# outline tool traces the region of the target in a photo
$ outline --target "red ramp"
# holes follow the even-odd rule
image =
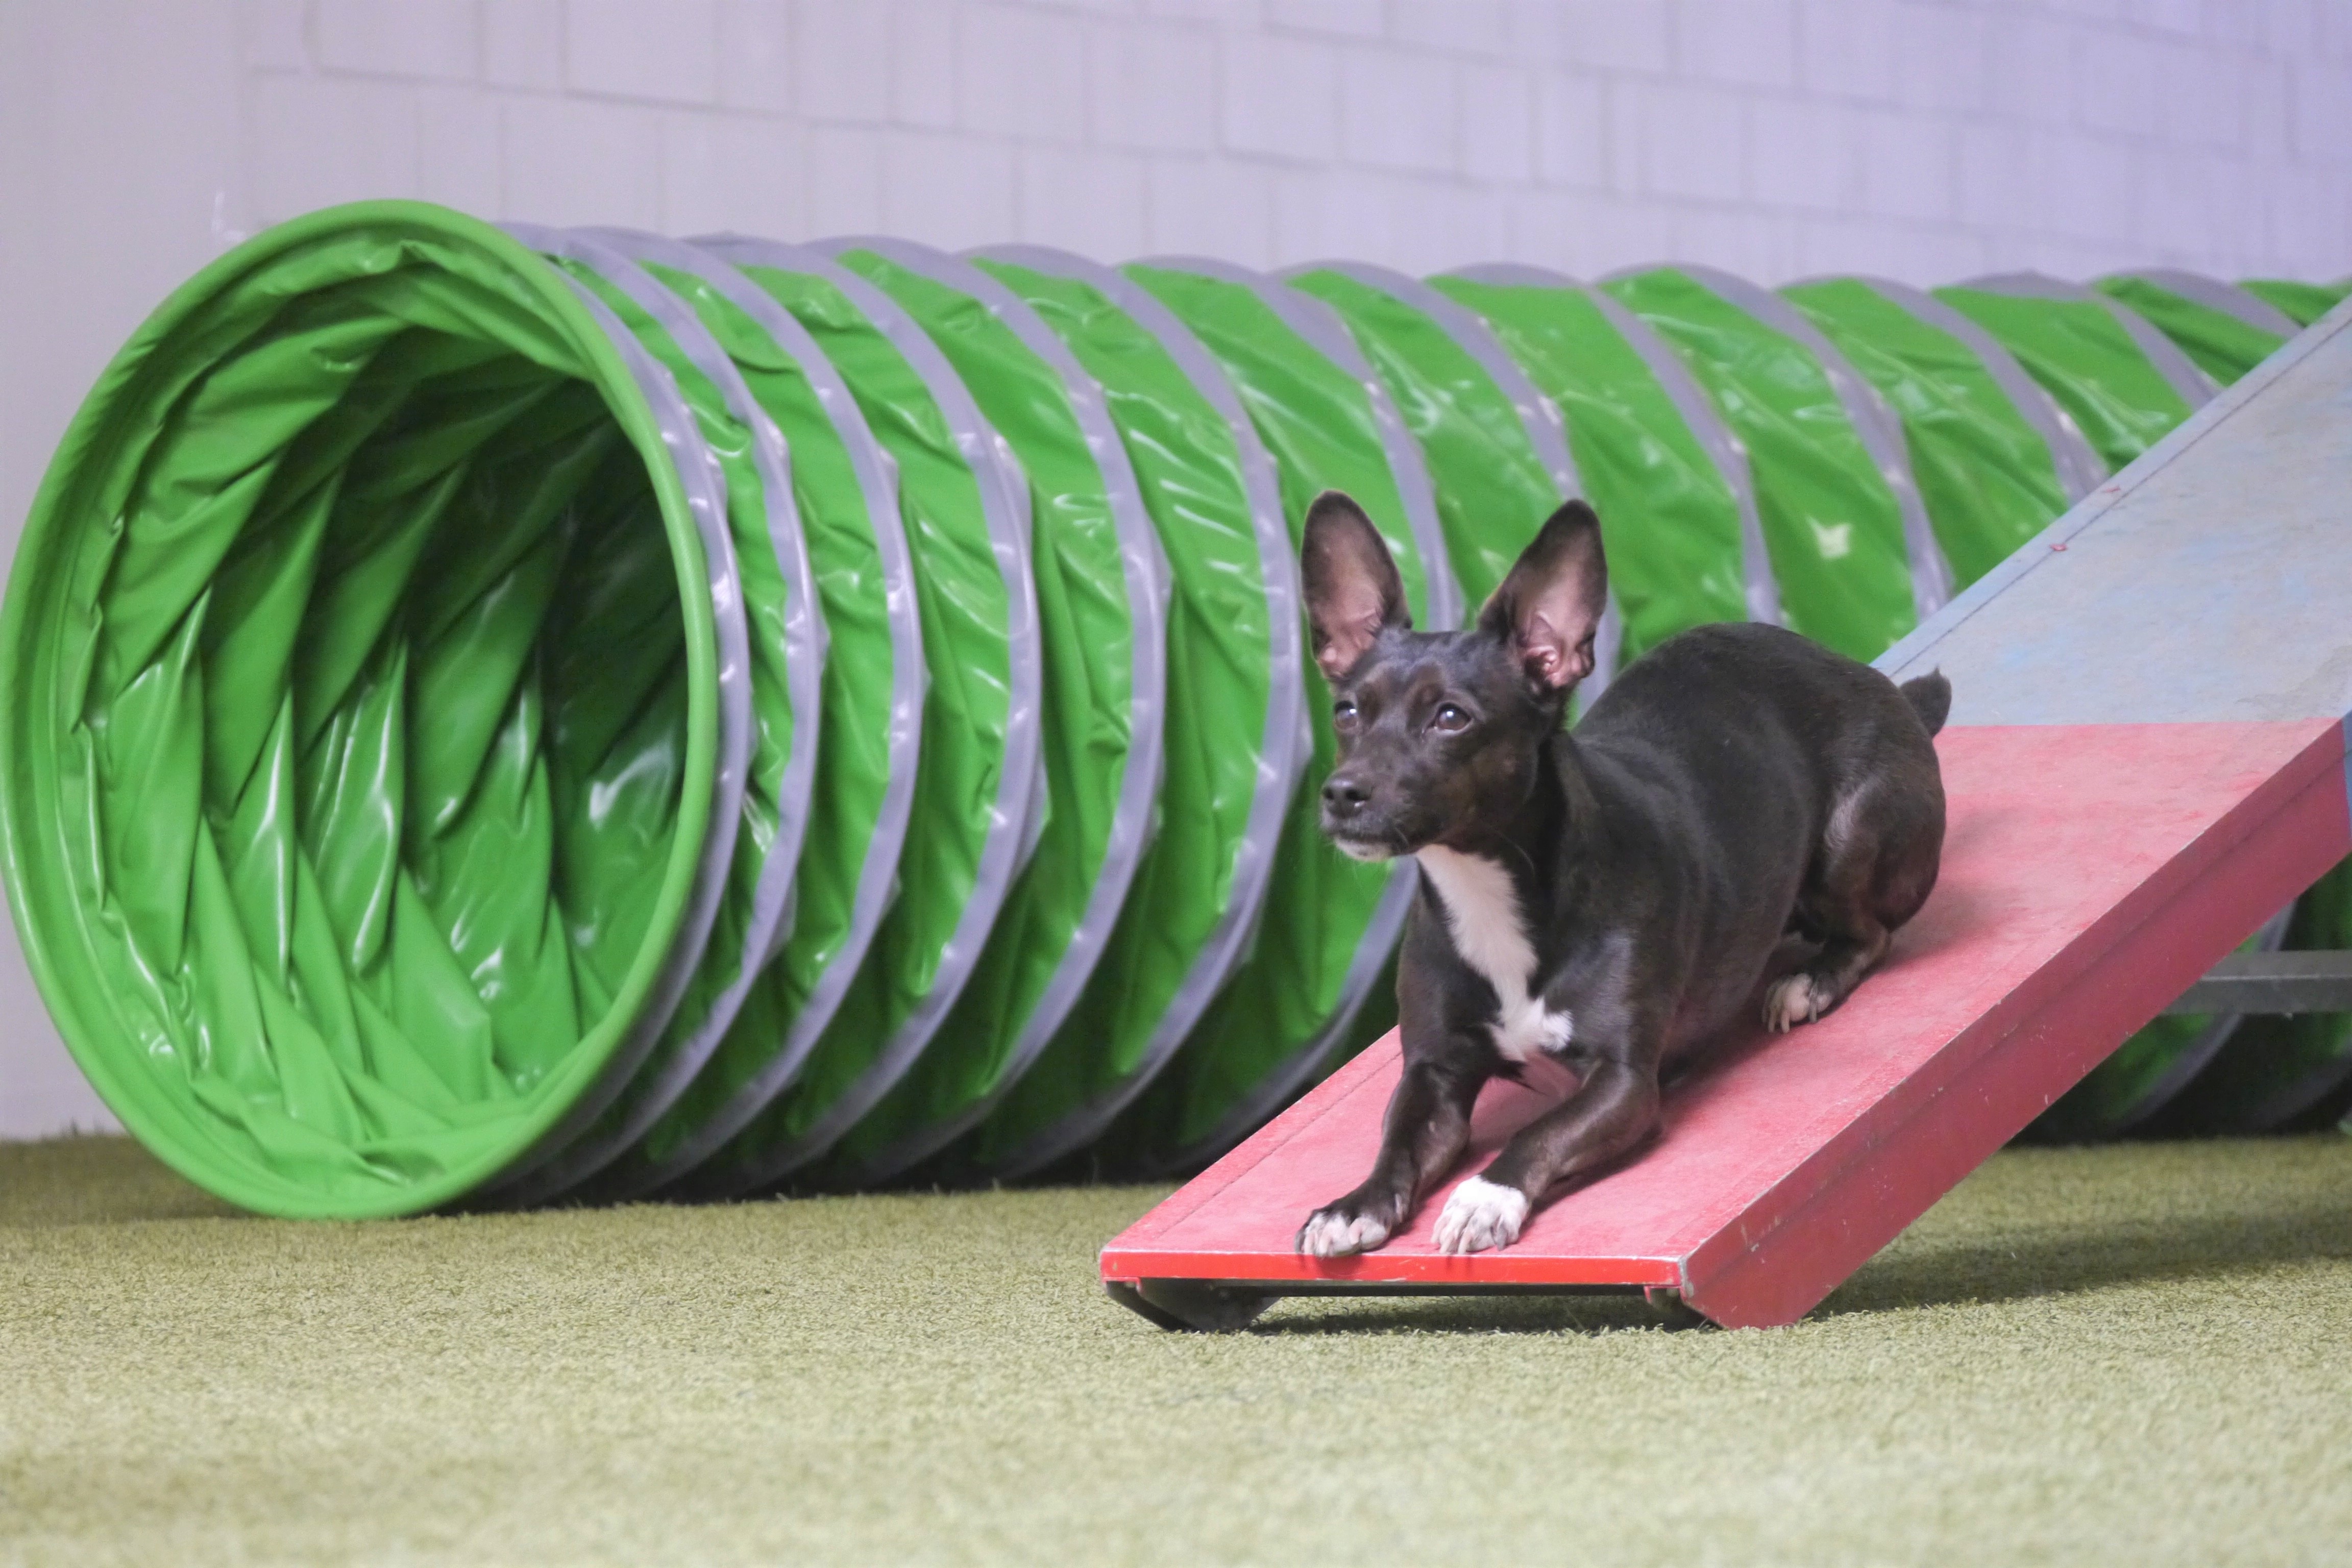
[[[1951,817],[1942,879],[1927,909],[1899,935],[1893,959],[1826,1021],[1737,1046],[1668,1095],[1662,1138],[1636,1160],[1539,1209],[1516,1247],[1464,1257],[1434,1252],[1430,1237],[1444,1190],[1427,1199],[1411,1228],[1378,1252],[1336,1260],[1298,1255],[1291,1241],[1308,1209],[1351,1188],[1368,1170],[1400,1059],[1392,1034],[1108,1245],[1102,1275],[1180,1320],[1240,1316],[1276,1295],[1349,1291],[1598,1288],[1666,1289],[1717,1323],[1744,1326],[1792,1322],[2275,910],[2352,848],[2342,727],[2329,720],[2282,723],[1960,729],[1940,737]],[[1496,1082],[1480,1100],[1462,1180],[1559,1091]]]
[[[2341,499],[2352,443],[2352,307],[2305,333],[1879,661],[1900,679],[1941,666],[1955,684],[1954,725],[1939,738],[1951,822],[1939,886],[1882,968],[1826,1021],[1737,1045],[1668,1093],[1661,1138],[1624,1165],[1541,1206],[1511,1248],[1461,1257],[1434,1252],[1430,1237],[1446,1194],[1561,1088],[1492,1084],[1477,1106],[1472,1152],[1400,1237],[1374,1253],[1338,1260],[1298,1255],[1292,1237],[1310,1209],[1351,1189],[1369,1170],[1400,1059],[1392,1034],[1108,1245],[1100,1264],[1111,1293],[1165,1326],[1236,1327],[1281,1294],[1644,1289],[1731,1326],[1792,1322],[2352,847],[2343,715],[2352,700],[2352,545]]]

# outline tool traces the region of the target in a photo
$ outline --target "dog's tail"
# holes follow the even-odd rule
[[[1922,721],[1929,736],[1937,734],[1945,723],[1950,708],[1951,691],[1949,681],[1938,670],[1902,684],[1898,689]]]

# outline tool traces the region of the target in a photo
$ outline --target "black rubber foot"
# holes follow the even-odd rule
[[[1231,1332],[1248,1327],[1276,1299],[1274,1295],[1236,1289],[1200,1281],[1181,1279],[1150,1279],[1134,1282],[1105,1281],[1105,1289],[1111,1299],[1165,1330]]]
[[[1680,1330],[1713,1327],[1711,1321],[1684,1301],[1679,1290],[1671,1287],[1651,1286],[1643,1289],[1643,1300],[1664,1329]]]

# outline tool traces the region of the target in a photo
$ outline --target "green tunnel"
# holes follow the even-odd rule
[[[1651,267],[1587,284],[1529,266],[1475,267],[1425,280],[1338,261],[1271,276],[1190,258],[1107,267],[1032,246],[948,254],[883,238],[814,245],[493,226],[440,208],[384,202],[312,214],[226,254],[167,300],[110,365],[61,444],[26,526],[0,626],[0,826],[17,931],[68,1048],[129,1130],[203,1187],[267,1214],[361,1218],[426,1209],[1198,1169],[1393,1021],[1391,967],[1414,873],[1339,857],[1316,832],[1313,786],[1333,753],[1318,679],[1304,660],[1294,535],[1314,493],[1347,489],[1390,542],[1418,626],[1461,625],[1554,506],[1585,494],[1602,514],[1615,593],[1596,681],[1682,628],[1730,618],[1774,619],[1862,659],[1879,653],[2342,298],[2346,289],[2148,270],[2078,286],[2021,273],[1925,292],[1872,278],[1822,278],[1773,291],[1698,267]],[[2291,1122],[2352,1082],[2346,1019],[2158,1019],[2045,1117],[2050,1136],[2097,1136],[2150,1123],[2248,1131]],[[2339,868],[2254,940],[2352,945],[2352,879]]]

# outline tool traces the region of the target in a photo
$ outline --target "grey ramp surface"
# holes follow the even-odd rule
[[[2352,710],[2352,301],[2336,309],[2174,431],[1882,657],[1877,666],[1901,680],[1940,668],[1953,683],[1955,724],[2240,721],[2342,717]]]

